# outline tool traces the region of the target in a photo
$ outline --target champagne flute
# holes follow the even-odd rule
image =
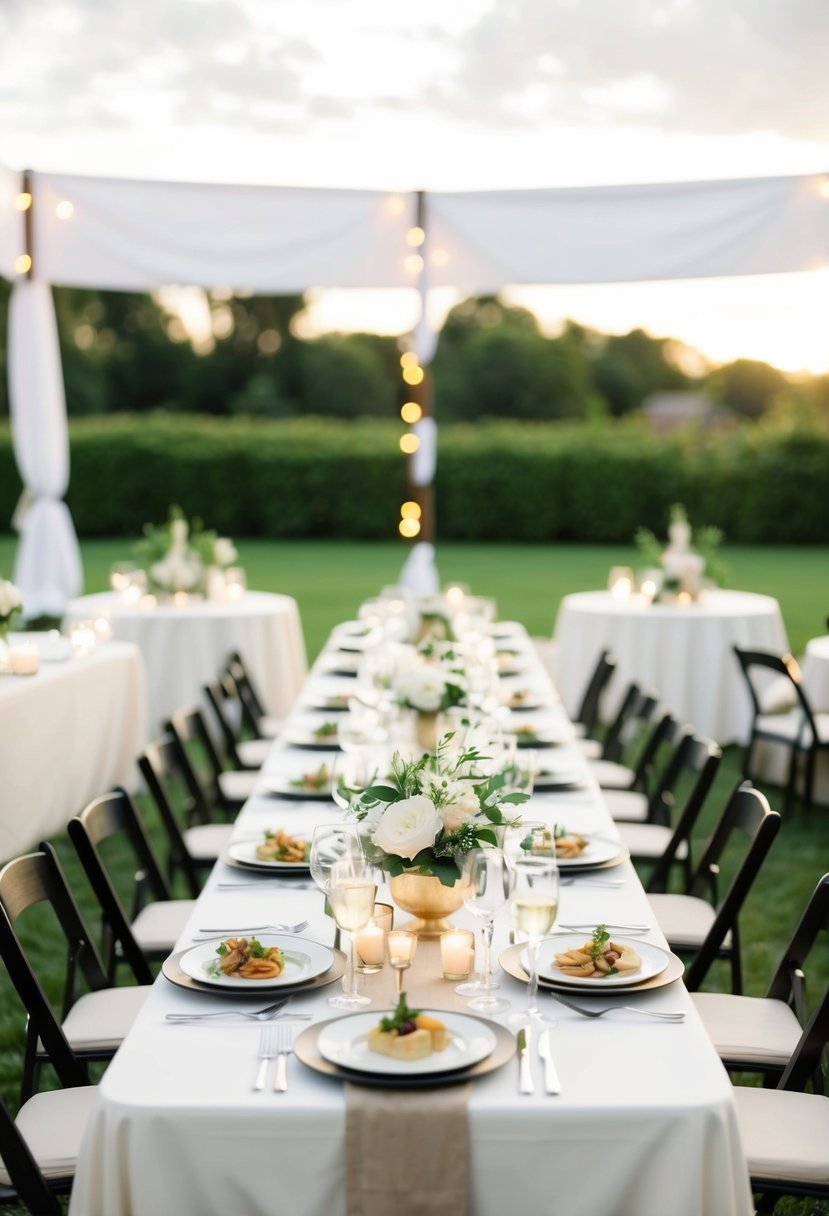
[[[538,978],[538,953],[541,940],[553,930],[558,910],[559,886],[558,868],[554,856],[544,856],[534,852],[514,857],[511,866],[515,879],[510,901],[513,922],[517,930],[526,936],[528,943],[527,951],[529,967],[528,1001],[525,1011],[510,1016],[510,1024],[521,1025],[531,1021],[555,1021],[545,1017],[540,1011],[537,1000]]]
[[[392,930],[387,935],[386,939],[388,956],[390,965],[395,972],[396,984],[396,998],[394,1008],[398,1006],[402,993],[403,973],[410,967],[417,949],[418,939],[416,934],[403,930]]]
[[[328,1004],[335,1008],[351,1011],[371,1003],[371,999],[357,991],[357,971],[356,932],[367,925],[373,913],[376,895],[376,886],[364,862],[351,858],[337,863],[332,867],[328,892],[329,905],[338,928],[349,933],[350,941],[347,956],[347,968],[343,993],[329,998]]]
[[[511,1006],[508,1000],[494,996],[491,963],[491,946],[495,916],[506,905],[514,880],[514,872],[506,864],[503,853],[500,849],[490,847],[472,850],[465,855],[463,871],[466,882],[464,889],[464,902],[466,907],[483,922],[482,935],[484,954],[483,980],[478,984],[457,986],[456,991],[464,995],[472,991],[478,993],[469,1004],[469,1008],[485,1014],[501,1013]]]
[[[335,866],[344,862],[360,862],[364,860],[363,846],[357,823],[353,821],[318,825],[313,831],[309,859],[309,865],[311,876],[325,896],[325,911],[327,915],[332,915],[329,898],[332,872]],[[340,928],[336,926],[333,947],[338,950],[340,944]]]

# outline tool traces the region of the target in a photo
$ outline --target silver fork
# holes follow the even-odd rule
[[[548,989],[549,995],[556,1001],[571,1010],[587,1018],[599,1018],[608,1013],[619,1010],[623,1010],[644,1016],[671,1022],[680,1022],[685,1020],[685,1011],[669,1011],[664,1012],[637,1007],[621,1006],[612,1006],[599,1009],[587,1009],[561,996],[558,992],[554,992]]]
[[[191,940],[195,943],[208,942],[212,940],[218,940],[222,938],[265,931],[290,933],[294,934],[302,932],[309,924],[308,919],[292,924],[281,924],[253,926],[231,929],[208,929],[198,930]]]
[[[260,1062],[253,1088],[256,1092],[264,1090],[269,1062],[276,1054],[278,1028],[271,1026],[264,1026],[260,1033],[259,1048],[258,1053]]]
[[[260,1021],[265,1021],[274,1017],[288,1002],[289,998],[285,997],[271,1005],[262,1009],[253,1011],[239,1010],[228,1010],[203,1013],[169,1013],[165,1015],[165,1019],[171,1021],[190,1021],[226,1017],[240,1017]]]
[[[274,1092],[287,1092],[288,1087],[287,1072],[287,1064],[288,1056],[293,1052],[293,1043],[294,1031],[292,1026],[285,1024],[281,1024],[276,1027],[277,1039],[277,1059],[274,1082]]]

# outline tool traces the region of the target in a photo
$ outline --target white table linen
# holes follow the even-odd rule
[[[34,676],[0,675],[0,773],[2,777],[2,812],[0,816],[0,859],[8,859],[27,850],[58,831],[93,798],[108,791],[116,783],[132,784],[135,774],[135,758],[145,742],[145,677],[141,652],[133,645],[112,642],[100,645],[92,655],[42,663]]]
[[[579,593],[564,597],[556,619],[554,669],[556,684],[569,713],[576,712],[588,678],[603,647],[611,650],[618,663],[604,706],[605,715],[612,716],[627,685],[632,681],[657,692],[668,707],[701,733],[723,744],[746,740],[752,717],[749,695],[732,648],[765,649],[783,653],[789,648],[779,605],[772,597],[751,593],[710,590],[702,593],[699,600],[686,606],[659,603],[650,605],[638,594],[624,600],[616,599],[607,591]]]
[[[189,598],[182,604],[163,602],[151,607],[125,601],[117,592],[83,596],[69,602],[66,620],[107,618],[115,638],[137,644],[145,657],[148,685],[148,730],[152,738],[175,710],[202,701],[204,684],[216,679],[232,650],[240,651],[265,702],[268,713],[279,718],[288,714],[307,673],[307,660],[298,607],[293,597],[250,591],[237,600],[214,601]]]
[[[621,1012],[599,1022],[587,1021],[542,995],[544,1010],[558,1018],[552,1045],[564,1092],[558,1098],[545,1095],[541,1059],[532,1058],[536,1095],[519,1096],[517,1061],[474,1082],[469,1106],[472,1209],[477,1216],[564,1211],[570,1216],[701,1216],[749,1216],[752,1206],[728,1079],[681,983],[636,998],[655,1008],[687,1010],[685,1024],[662,1024]],[[342,1082],[314,1073],[291,1058],[288,1094],[252,1093],[259,1029],[256,1024],[164,1024],[165,1012],[221,1009],[222,999],[182,991],[159,978],[135,1025],[102,1081],[99,1106],[86,1137],[71,1203],[70,1216],[263,1216],[286,1211],[299,1216],[342,1216],[345,1210],[345,1106]],[[334,932],[319,891],[268,879],[254,886],[242,871],[217,864],[179,947],[186,946],[197,927],[309,918],[308,936],[330,944]],[[603,875],[626,880],[622,888],[564,885],[559,918],[564,922],[607,920],[651,923],[648,940],[665,945],[636,874],[629,862]],[[309,832],[315,824],[342,818],[334,804],[277,802],[263,793],[251,798],[236,821],[235,837],[252,837],[267,827]],[[533,798],[529,813],[580,831],[615,832],[598,789],[589,779],[586,788]],[[291,776],[320,764],[326,754],[286,748],[277,741],[265,768],[270,775]],[[444,994],[443,1007],[466,1011],[468,1001],[439,979],[438,943],[422,942],[415,965],[425,966]],[[323,1021],[335,1014],[326,1002],[331,986],[293,999],[291,1008]],[[517,1010],[526,1002],[526,987],[501,973],[501,991]],[[578,749],[570,745],[540,755],[564,768],[582,763]],[[508,914],[497,917],[494,958],[508,945]],[[561,710],[553,706],[546,715],[524,714],[523,720],[561,722]],[[412,968],[405,984],[411,1000],[418,1002],[417,970]],[[393,976],[383,972],[384,995],[391,999]],[[474,919],[463,909],[452,920],[471,926]],[[238,882],[239,890],[221,890],[217,882]],[[534,669],[531,680],[543,684],[546,678]],[[408,918],[396,910],[396,926]]]

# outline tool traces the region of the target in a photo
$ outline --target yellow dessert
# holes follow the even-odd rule
[[[436,1051],[443,1051],[447,1045],[448,1039],[445,1025],[437,1018],[409,1009],[404,992],[393,1015],[382,1019],[379,1025],[370,1030],[367,1037],[369,1050],[400,1060],[409,1061],[424,1058]]]

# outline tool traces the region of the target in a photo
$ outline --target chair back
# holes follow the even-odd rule
[[[652,892],[664,891],[673,866],[680,860],[684,867],[687,881],[692,877],[692,833],[714,781],[722,758],[722,752],[718,744],[711,740],[695,734],[687,728],[681,733],[679,742],[668,766],[662,788],[662,805],[673,810],[674,831],[668,845],[651,874],[647,889]],[[677,812],[678,799],[676,790],[681,781],[686,788],[682,796],[681,809]],[[686,850],[684,858],[678,858],[683,842]]]
[[[148,985],[154,981],[147,961],[131,930],[131,922],[147,901],[148,894],[159,900],[170,900],[171,894],[133,800],[124,788],[119,788],[94,800],[68,823],[68,833],[98,901],[110,949],[110,975],[114,970],[115,949],[118,945],[139,983]],[[125,909],[101,852],[101,845],[114,838],[125,842],[131,851],[135,864],[132,906],[129,914]]]
[[[181,767],[179,748],[171,735],[166,734],[148,745],[138,758],[139,769],[161,819],[168,840],[167,878],[170,883],[177,868],[184,872],[192,896],[196,897],[200,892],[201,884],[198,865],[188,850],[183,832],[188,826],[209,821],[209,810],[193,797],[190,783]]]
[[[240,737],[241,718],[242,712],[241,702],[236,693],[235,682],[226,675],[222,682],[212,681],[204,686],[205,697],[211,708],[223,742],[226,754],[234,768],[240,769],[245,767],[237,747]],[[239,710],[238,714],[232,712],[231,704],[234,700]]]
[[[224,768],[222,757],[211,735],[202,711],[198,707],[192,706],[177,710],[165,725],[165,731],[173,738],[177,751],[178,762],[194,802],[204,816],[204,822],[209,822],[217,808],[227,811],[231,809],[222,793],[219,780]]]
[[[804,716],[804,721],[801,731],[801,737],[807,733],[806,728],[810,731],[812,741],[818,738],[813,711],[803,687],[802,676],[797,660],[790,654],[780,655],[770,652],[745,650],[734,645],[733,649],[741,668],[751,700],[755,718],[766,712],[763,707],[764,682],[759,672],[768,672],[789,681],[794,698]]]
[[[634,766],[634,778],[631,788],[647,792],[651,785],[663,747],[672,745],[679,741],[680,733],[680,724],[675,715],[669,710],[663,710],[659,715],[643,746]]]
[[[686,984],[691,991],[698,989],[723,944],[727,934],[731,931],[735,958],[739,952],[738,917],[765,858],[779,830],[781,818],[777,812],[771,810],[765,795],[743,782],[733,793],[727,804],[696,870],[689,893],[702,898],[713,894],[716,910],[715,919],[686,976]],[[742,857],[723,896],[719,898],[717,881],[722,857],[735,840],[742,841],[743,849]]]
[[[11,1180],[11,1187],[0,1184],[0,1203],[4,1204],[16,1200],[21,1201],[33,1216],[60,1216],[62,1209],[55,1192],[65,1193],[72,1186],[68,1178],[60,1186],[53,1182],[54,1192],[50,1187],[4,1102],[0,1098],[0,1157]]]
[[[41,903],[50,904],[67,943],[67,964],[62,1002],[64,1016],[77,997],[76,984],[79,971],[91,991],[109,987],[103,963],[68,885],[54,849],[45,842],[38,852],[27,854],[8,862],[0,870],[0,953],[8,974],[27,1013],[26,1050],[27,1062],[24,1079],[25,1098],[37,1043],[41,1042],[62,1084],[69,1086],[89,1083],[86,1068],[70,1047],[51,1003],[38,978],[17,931],[17,921],[24,912]]]
[[[255,737],[260,734],[259,724],[262,718],[266,716],[266,709],[248,669],[240,653],[236,651],[231,653],[228,657],[225,673],[234,683],[241,704],[244,727]]]
[[[602,758],[608,761],[617,762],[621,760],[625,745],[633,739],[640,725],[647,722],[656,710],[658,699],[652,694],[644,693],[636,683],[632,682],[627,689],[614,719],[609,726],[602,746]]]
[[[600,654],[585,690],[581,704],[574,720],[582,725],[588,737],[594,732],[599,722],[601,697],[616,668],[616,661],[607,649],[603,649]]]

